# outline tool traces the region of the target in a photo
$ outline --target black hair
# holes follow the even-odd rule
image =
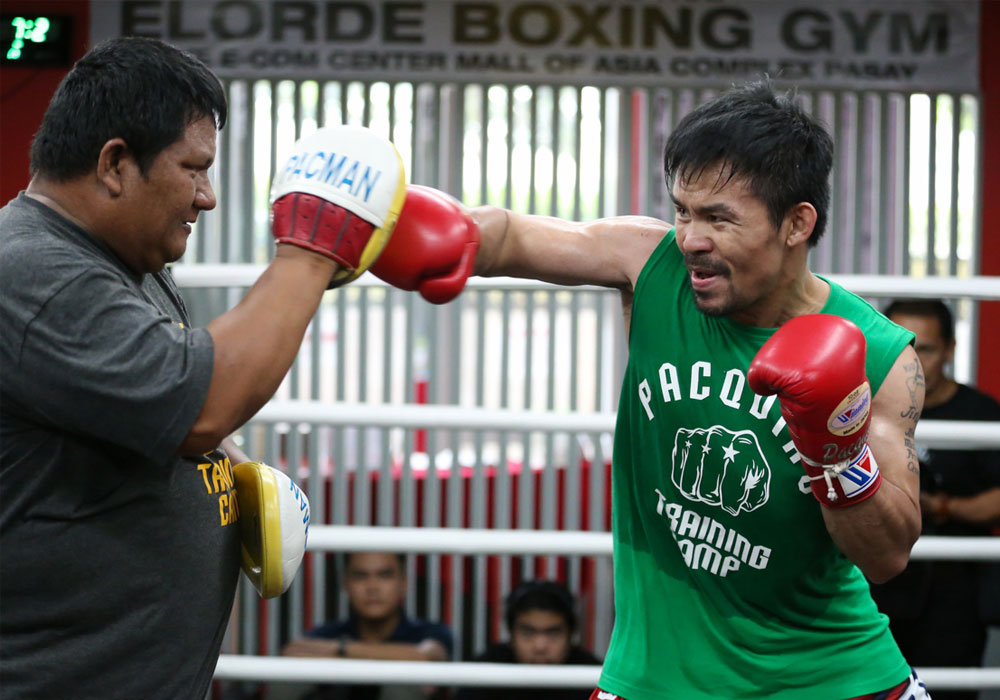
[[[124,140],[144,176],[160,152],[182,137],[189,123],[211,116],[219,130],[225,125],[227,114],[225,94],[217,77],[196,57],[155,39],[129,37],[106,40],[88,51],[64,78],[52,98],[31,146],[31,174],[63,182],[84,175],[95,167],[102,148],[107,141],[119,137]]]
[[[402,571],[406,571],[407,558],[406,554],[402,553],[384,552],[354,551],[345,552],[343,561],[345,570],[349,567],[352,556],[356,554],[383,553],[393,556],[395,556],[400,565]]]
[[[542,610],[556,613],[563,617],[571,633],[575,630],[577,621],[573,596],[563,584],[553,581],[540,581],[522,581],[509,595],[506,602],[505,617],[508,629],[513,632],[515,621],[519,615],[532,610]]]
[[[830,176],[833,160],[833,143],[829,134],[821,124],[806,113],[790,94],[776,94],[769,80],[764,79],[735,88],[698,107],[684,117],[669,136],[664,153],[664,172],[667,185],[670,189],[678,176],[683,180],[697,178],[709,168],[720,167],[720,187],[734,178],[744,179],[751,194],[765,203],[772,224],[777,228],[792,207],[801,202],[808,202],[816,209],[817,217],[808,245],[814,247],[825,230],[830,202]]]
[[[883,313],[888,318],[895,314],[905,314],[937,318],[939,322],[941,339],[947,344],[954,340],[954,321],[952,312],[946,304],[939,299],[931,299],[927,298],[919,299],[908,299],[894,300],[888,305]]]

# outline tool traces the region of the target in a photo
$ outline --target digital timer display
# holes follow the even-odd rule
[[[0,16],[0,63],[7,67],[26,66],[65,66],[70,64],[70,47],[72,36],[72,18],[67,16],[40,16],[25,14],[11,14],[5,13]]]

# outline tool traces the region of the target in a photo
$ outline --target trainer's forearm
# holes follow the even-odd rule
[[[882,485],[873,497],[857,505],[841,509],[822,508],[823,517],[828,531],[841,552],[857,565],[870,580],[876,583],[882,583],[892,578],[905,568],[912,547],[920,532],[919,508],[915,505],[907,493],[887,479],[883,479]]]
[[[181,447],[181,453],[199,453],[217,446],[222,439],[252,417],[274,393],[294,360],[306,329],[316,310],[336,265],[332,260],[294,246],[279,245],[274,259],[244,298],[236,307],[210,322],[207,327],[214,344],[213,374],[207,396],[198,419]]]
[[[427,640],[417,644],[398,642],[377,642],[351,641],[346,644],[345,653],[346,658],[381,660],[417,661],[441,661],[446,660],[446,654],[441,645],[431,640]]]

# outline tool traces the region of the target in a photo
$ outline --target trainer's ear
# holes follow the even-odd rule
[[[813,233],[817,217],[817,213],[813,205],[807,202],[800,202],[792,207],[786,215],[784,221],[784,225],[787,230],[786,245],[792,247],[807,243]]]
[[[130,151],[124,139],[117,137],[106,142],[100,151],[97,166],[97,179],[104,184],[112,197],[120,196],[123,190],[123,170],[126,160],[131,160]]]

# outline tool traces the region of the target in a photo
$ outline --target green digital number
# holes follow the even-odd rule
[[[30,41],[34,43],[42,43],[46,41],[46,37],[51,24],[50,20],[46,17],[37,17],[33,20],[18,16],[12,19],[11,23],[15,30],[15,36],[5,57],[10,60],[20,59],[25,41]]]

